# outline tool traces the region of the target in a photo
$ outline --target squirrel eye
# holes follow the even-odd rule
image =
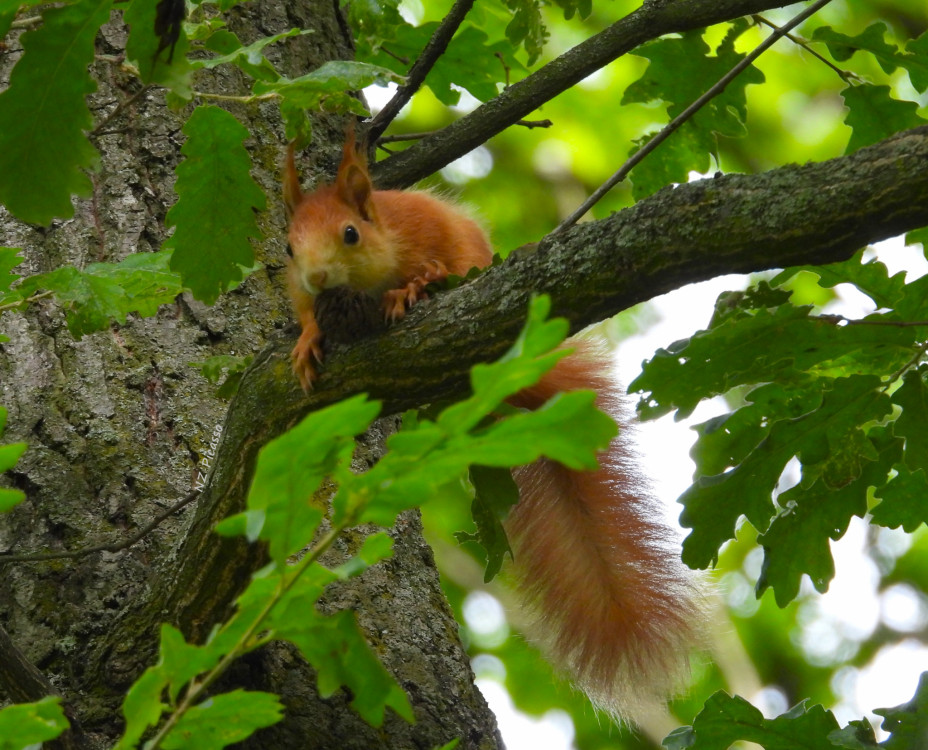
[[[360,235],[358,229],[353,225],[349,224],[344,228],[343,240],[346,245],[354,245],[358,243],[360,239]]]
[[[293,256],[293,250],[291,244],[288,242],[286,246],[286,251],[288,256],[292,258]]]

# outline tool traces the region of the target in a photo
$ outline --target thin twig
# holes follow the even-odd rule
[[[417,140],[428,137],[439,131],[418,131],[420,132],[401,133],[382,136],[378,141],[378,148],[384,144]],[[541,120],[521,120],[513,124],[530,129],[539,128],[548,128],[553,126],[553,122],[549,119]]]
[[[157,733],[145,746],[151,750],[157,750],[165,739],[185,714],[205,692],[228,668],[238,657],[249,650],[250,641],[259,630],[273,609],[293,586],[304,572],[329,549],[339,535],[350,523],[346,522],[329,530],[299,562],[293,566],[293,571],[284,584],[265,605],[263,609],[236,643],[206,675],[201,682],[191,681],[180,703]],[[259,643],[266,642],[267,638],[259,639]]]
[[[442,21],[409,71],[406,83],[398,88],[397,92],[387,104],[373,119],[368,129],[367,139],[369,143],[375,142],[419,88],[434,65],[444,52],[458,28],[473,5],[475,0],[457,0]]]
[[[709,101],[722,92],[730,82],[749,66],[764,52],[788,32],[828,4],[832,0],[820,0],[793,18],[784,26],[774,32],[736,65],[715,84],[681,113],[667,124],[659,133],[626,161],[621,168],[592,194],[582,205],[563,221],[557,227],[551,234],[557,234],[572,226],[596,203],[617,184],[624,180],[630,171]]]
[[[0,312],[9,309],[13,309],[38,300],[51,296],[54,293],[51,291],[46,291],[37,293],[31,296],[30,297],[0,305]]]
[[[69,551],[20,555],[0,555],[0,564],[27,562],[40,562],[66,558],[80,558],[98,552],[116,552],[127,548],[135,544],[146,536],[166,519],[183,508],[195,499],[199,494],[199,490],[193,490],[185,497],[164,511],[143,527],[134,535],[116,542],[104,543]]]
[[[10,25],[10,29],[26,29],[35,27],[41,24],[42,20],[42,16],[37,16],[33,17],[28,17],[12,21]]]
[[[920,363],[922,359],[928,351],[928,341],[919,348],[914,356],[904,365],[892,375],[884,385],[882,389],[885,392],[900,378],[908,371]]]
[[[858,77],[849,71],[842,70],[811,47],[808,41],[792,34],[786,33],[783,36],[802,48],[811,55],[816,58],[835,71],[844,81],[848,82],[852,79],[857,79]],[[780,27],[758,14],[751,16],[757,22],[765,25],[776,31],[780,31]]]

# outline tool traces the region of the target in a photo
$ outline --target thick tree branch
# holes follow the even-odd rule
[[[670,33],[688,31],[790,4],[779,0],[650,0],[635,11],[603,31],[573,48],[524,79],[508,87],[496,97],[446,128],[376,165],[372,170],[373,179],[381,188],[404,188],[437,171],[523,118],[543,104],[642,43]]]
[[[360,391],[384,400],[389,413],[466,394],[468,370],[476,362],[496,358],[512,343],[522,325],[530,296],[536,293],[551,294],[554,314],[568,318],[573,332],[650,298],[687,284],[727,273],[742,273],[801,264],[822,264],[846,259],[862,246],[928,224],[928,127],[921,127],[847,156],[822,163],[785,167],[760,175],[730,175],[669,188],[604,220],[586,223],[542,241],[534,253],[519,253],[467,285],[414,308],[403,322],[381,335],[330,351],[316,390],[304,397],[289,369],[290,335],[261,351],[245,375],[228,414],[211,481],[201,497],[195,521],[179,554],[177,578],[164,582],[141,616],[147,620],[114,635],[119,644],[151,632],[162,618],[179,623],[188,634],[201,638],[227,610],[243,582],[261,561],[260,551],[239,541],[214,537],[210,530],[220,518],[242,509],[259,448],[308,413]]]

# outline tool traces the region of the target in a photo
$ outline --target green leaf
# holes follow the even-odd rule
[[[677,409],[678,419],[689,415],[702,399],[721,394],[738,385],[761,382],[794,382],[806,378],[809,371],[835,376],[872,372],[884,374],[887,363],[905,363],[911,358],[917,335],[912,328],[874,325],[840,326],[832,317],[809,317],[810,308],[785,305],[772,311],[761,309],[750,315],[729,316],[713,329],[696,333],[690,339],[674,343],[667,349],[658,350],[650,361],[644,364],[642,374],[629,385],[629,392],[642,392],[646,394],[638,409],[643,419],[651,419]],[[869,316],[876,321],[882,316]]]
[[[712,134],[695,126],[690,122],[686,122],[629,173],[635,200],[640,200],[671,184],[687,183],[689,172],[696,171],[702,173],[707,172],[711,166],[710,154],[714,152],[716,141]],[[635,148],[630,152],[629,157],[640,150],[658,134],[654,132],[635,140]]]
[[[806,271],[819,277],[819,285],[826,288],[832,288],[841,283],[853,284],[857,289],[871,298],[878,308],[894,308],[904,296],[906,289],[906,275],[903,270],[890,277],[886,265],[875,259],[863,263],[863,250],[859,250],[850,260],[821,266],[797,266],[785,270],[772,279],[770,283],[775,285],[782,284],[799,272]]]
[[[225,378],[217,391],[217,397],[222,398],[231,398],[237,390],[239,383],[244,372],[254,359],[252,355],[241,357],[230,355],[217,355],[208,358],[202,362],[192,362],[191,365],[196,368],[213,384],[218,384],[225,374]]]
[[[528,66],[534,65],[540,55],[549,36],[549,32],[544,24],[541,12],[541,6],[538,0],[505,0],[506,5],[513,13],[512,19],[506,28],[506,36],[511,45],[516,46],[523,45],[528,56]]]
[[[876,86],[869,83],[846,87],[841,93],[845,103],[849,110],[845,122],[853,131],[844,153],[849,154],[865,146],[881,141],[901,131],[923,125],[926,121],[917,114],[918,104],[910,101],[901,101],[891,97],[889,86]]]
[[[162,623],[160,635],[160,654],[159,667],[160,673],[167,682],[168,692],[171,703],[175,704],[180,691],[196,676],[213,668],[225,653],[211,642],[204,647],[188,644],[180,631],[166,623]]]
[[[683,543],[683,561],[695,568],[705,568],[714,561],[722,544],[734,537],[736,521],[743,515],[761,532],[766,530],[775,514],[772,493],[786,464],[795,455],[805,467],[824,463],[834,456],[834,446],[868,422],[881,419],[891,410],[890,398],[879,389],[880,379],[867,374],[834,380],[831,390],[825,391],[821,406],[797,419],[775,423],[766,438],[737,466],[724,474],[699,478],[680,498],[684,508],[680,518],[681,526],[693,529]]]
[[[829,733],[828,740],[836,747],[851,750],[873,750],[879,747],[872,727],[867,719],[850,721],[847,727]]]
[[[97,165],[98,153],[83,133],[93,126],[86,98],[97,86],[86,70],[94,55],[94,39],[99,28],[109,17],[112,0],[82,0],[76,3],[46,10],[42,27],[21,36],[25,53],[12,70],[9,87],[0,94],[0,201],[17,217],[29,223],[46,225],[55,217],[70,218],[73,214],[71,195],[90,195],[91,183],[83,171]]]
[[[700,95],[711,87],[745,56],[734,49],[736,39],[750,26],[742,19],[731,24],[729,32],[712,55],[701,30],[686,32],[681,38],[663,39],[641,45],[634,54],[650,61],[643,76],[626,89],[621,103],[645,103],[657,100],[669,102],[668,116],[672,119],[679,115]],[[636,200],[672,182],[685,182],[690,171],[706,172],[709,166],[708,155],[717,153],[716,134],[732,137],[745,136],[746,104],[745,88],[748,84],[765,82],[763,74],[751,65],[721,93],[708,102],[687,122],[631,173]],[[641,147],[652,136],[646,136],[638,141]]]
[[[61,707],[59,697],[49,696],[37,702],[11,705],[0,710],[0,750],[27,750],[38,747],[44,742],[58,737],[70,726]]]
[[[28,446],[25,442],[0,445],[0,473],[7,471],[15,465]],[[4,488],[0,488],[0,513],[7,512],[11,510],[25,499],[25,495],[22,491]],[[0,406],[0,436],[4,429],[8,413],[5,407]]]
[[[909,41],[906,46],[907,54],[903,59],[902,65],[908,70],[913,87],[920,93],[924,93],[928,88],[928,31],[921,34],[917,39]]]
[[[777,383],[770,383],[753,390],[744,397],[747,405],[731,413],[718,416],[694,427],[700,436],[689,453],[696,465],[695,477],[718,475],[741,463],[765,438],[773,424],[785,419],[795,419],[815,409],[821,402],[820,384],[810,384],[789,388]]]
[[[66,310],[69,331],[75,338],[108,327],[111,322],[124,323],[129,312],[137,312],[144,316],[153,316],[162,304],[170,303],[182,290],[179,275],[169,270],[170,251],[163,251],[156,253],[139,253],[129,256],[119,263],[92,263],[83,271],[70,267],[63,267],[49,273],[33,275],[23,280],[18,289],[20,293],[27,296],[40,289],[51,290]]]
[[[905,53],[901,53],[896,45],[886,42],[884,37],[888,27],[881,21],[872,24],[859,35],[852,37],[835,31],[829,26],[817,28],[811,37],[815,41],[824,41],[835,60],[841,62],[848,60],[857,51],[871,52],[885,73],[893,73],[899,66],[908,72],[914,88],[921,93],[928,89],[928,34],[924,33],[916,40],[909,41]]]
[[[389,438],[387,455],[371,470],[341,486],[333,501],[336,523],[346,515],[359,513],[360,520],[390,526],[400,511],[432,499],[451,477],[459,476],[472,464],[507,467],[532,462],[542,455],[576,469],[597,467],[596,456],[617,433],[613,420],[595,409],[593,392],[581,391],[559,394],[534,412],[517,412],[483,427],[487,416],[500,413],[504,400],[533,384],[568,352],[563,349],[555,349],[567,331],[565,320],[545,321],[551,303],[545,296],[533,300],[525,327],[510,351],[494,364],[474,366],[471,374],[473,396],[444,410],[434,422],[422,420],[414,431],[404,430]],[[367,503],[376,494],[376,502]]]
[[[227,287],[242,281],[244,268],[251,268],[256,260],[248,238],[262,238],[253,211],[265,209],[265,195],[250,176],[251,159],[241,142],[250,134],[232,115],[215,106],[201,106],[194,111],[183,130],[188,138],[181,151],[185,158],[178,166],[176,188],[179,199],[167,214],[167,225],[176,227],[174,234],[165,244],[173,248],[170,268],[180,273],[184,286],[188,287],[197,299],[211,305]]]
[[[192,98],[191,77],[194,69],[187,57],[189,42],[182,28],[169,63],[170,49],[164,49],[159,52],[160,40],[155,33],[155,22],[158,0],[132,0],[131,5],[126,9],[124,17],[131,30],[126,46],[126,57],[135,63],[142,81],[147,84],[156,84],[168,88],[176,96],[185,101]]]
[[[886,24],[882,22],[872,23],[864,32],[854,37],[851,37],[835,31],[829,26],[818,27],[812,35],[812,41],[824,41],[827,45],[830,53],[835,60],[841,62],[848,60],[856,51],[868,51],[875,57],[883,71],[887,73],[892,73],[900,63],[902,57],[897,47],[886,42],[884,38],[887,28]]]
[[[221,54],[217,57],[205,60],[196,60],[191,63],[195,69],[202,68],[212,69],[222,64],[234,64],[247,74],[256,80],[275,81],[280,79],[280,75],[269,60],[264,56],[263,51],[266,47],[283,39],[313,33],[313,30],[293,28],[285,32],[259,39],[249,45],[243,45],[235,34],[223,28],[213,33],[206,41],[207,49]]]
[[[293,643],[316,670],[319,694],[324,698],[328,697],[343,685],[350,690],[352,697],[351,705],[365,721],[373,726],[382,726],[387,706],[409,722],[414,720],[412,708],[406,695],[372,652],[358,629],[355,614],[350,611],[341,611],[332,616],[324,617],[312,607],[301,608],[301,616],[274,617],[274,621],[277,635]]]
[[[147,729],[157,724],[166,707],[162,702],[162,695],[168,683],[168,678],[159,666],[148,668],[130,688],[123,701],[122,712],[126,722],[125,730],[114,750],[134,750]]]
[[[280,566],[284,565],[288,557],[309,544],[323,515],[322,511],[311,499],[324,478],[333,472],[338,465],[348,467],[354,447],[354,437],[364,431],[379,412],[380,404],[360,395],[310,414],[297,426],[269,443],[261,450],[248,497],[249,539],[261,538],[269,541],[271,558]],[[218,531],[229,530],[229,519],[219,525]]]
[[[524,66],[514,57],[512,45],[506,42],[489,43],[486,33],[472,26],[465,26],[453,37],[446,50],[429,72],[425,83],[442,103],[453,107],[460,99],[460,88],[464,88],[480,101],[487,101],[498,94],[497,84],[501,73],[500,57],[511,70],[524,70]],[[399,25],[388,42],[389,54],[381,48],[369,51],[364,59],[403,74],[408,67],[401,58],[412,60],[417,59],[439,24],[435,22],[413,28],[407,24]]]
[[[295,79],[282,78],[276,82],[256,81],[253,90],[256,95],[275,93],[284,99],[283,105],[299,109],[317,110],[324,105],[327,111],[342,113],[348,112],[366,114],[364,106],[349,93],[375,84],[384,86],[390,82],[402,82],[402,78],[390,70],[365,63],[350,61],[329,61],[310,73]]]
[[[1,305],[6,295],[11,291],[12,284],[21,278],[19,275],[12,273],[12,269],[23,262],[23,258],[20,254],[21,250],[17,248],[4,247],[0,247],[0,303]]]
[[[487,552],[487,563],[484,579],[485,584],[491,581],[499,572],[506,554],[513,555],[502,522],[519,499],[519,492],[509,468],[474,465],[470,467],[470,479],[475,491],[472,512],[477,528],[477,540]]]
[[[916,692],[911,701],[893,708],[877,709],[873,712],[884,717],[881,728],[892,736],[880,745],[885,750],[911,750],[928,746],[928,672],[924,672],[921,676]]]
[[[696,717],[691,727],[682,727],[664,739],[664,746],[670,750],[725,750],[738,740],[755,742],[767,750],[830,750],[832,746],[828,739],[829,733],[839,728],[833,714],[818,704],[806,709],[806,701],[801,702],[785,713],[772,719],[765,719],[760,711],[742,698],[719,691],[707,700],[703,709]]]
[[[283,718],[283,707],[276,695],[264,692],[239,690],[214,696],[188,710],[164,739],[162,746],[167,750],[180,750],[184,748],[196,748],[200,750],[219,750],[249,737],[258,729],[275,724]]]
[[[777,603],[781,608],[797,596],[802,575],[807,574],[818,591],[824,594],[835,572],[828,539],[837,540],[844,535],[852,516],[864,517],[867,511],[868,490],[872,486],[884,483],[888,474],[901,452],[901,441],[893,437],[887,428],[877,428],[867,437],[869,450],[873,452],[873,460],[866,465],[854,481],[836,488],[821,480],[804,481],[778,496],[777,503],[784,510],[775,517],[767,531],[757,539],[764,549],[764,562],[757,584],[758,598],[769,586],[774,589]]]
[[[928,474],[928,418],[928,386],[925,381],[928,371],[928,367],[923,366],[917,370],[911,370],[903,377],[903,383],[892,395],[892,402],[903,410],[894,423],[894,431],[896,435],[905,439],[905,464],[913,471],[921,469]]]
[[[883,486],[877,489],[875,493],[882,501],[872,509],[872,522],[878,525],[890,528],[902,527],[907,533],[912,533],[923,523],[928,524],[928,479],[924,470],[913,471],[908,466],[898,466],[896,475]]]

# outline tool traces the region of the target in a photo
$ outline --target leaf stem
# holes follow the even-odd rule
[[[928,351],[928,342],[924,342],[918,349],[913,357],[904,365],[892,375],[884,385],[882,391],[886,391],[907,372],[913,367],[919,364],[921,360]]]
[[[843,70],[830,61],[811,47],[809,41],[801,38],[789,33],[782,35],[835,71],[839,77],[846,82],[850,83],[852,79],[859,79],[859,77],[849,71]],[[758,14],[751,16],[756,22],[766,25],[775,31],[779,31],[780,27]]]
[[[40,562],[68,558],[80,558],[96,552],[116,552],[127,548],[135,544],[146,536],[166,519],[188,505],[199,495],[199,490],[193,490],[181,500],[175,503],[157,516],[133,535],[116,542],[101,543],[77,549],[57,552],[16,555],[0,554],[0,565],[24,562]]]
[[[378,141],[378,146],[390,143],[417,140],[431,136],[440,131],[421,131],[419,132],[399,133],[380,137]],[[553,122],[549,119],[541,120],[520,120],[513,124],[530,129],[539,128],[548,128],[553,126]]]
[[[204,693],[229,667],[241,655],[268,642],[271,638],[263,637],[252,643],[252,638],[276,606],[304,572],[326,551],[348,525],[347,521],[333,527],[320,538],[313,547],[293,568],[293,573],[288,580],[283,576],[282,584],[238,641],[206,675],[201,681],[192,681],[175,711],[171,714],[151,741],[146,744],[146,750],[157,750],[163,741],[184,715],[201,697]]]
[[[832,0],[819,0],[775,31],[722,77],[702,95],[671,121],[653,138],[627,160],[617,172],[592,193],[586,201],[558,225],[550,234],[554,235],[560,233],[572,226],[595,204],[616,185],[625,179],[628,173],[709,101],[718,95],[746,68],[783,36],[830,2]]]
[[[14,309],[23,306],[27,304],[53,295],[53,291],[44,291],[14,302],[10,302],[2,305],[0,305],[0,312],[9,309]]]

